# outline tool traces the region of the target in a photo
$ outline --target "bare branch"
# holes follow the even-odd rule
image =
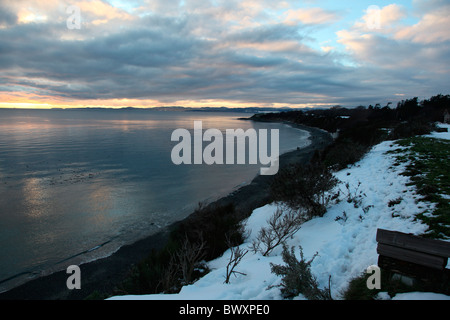
[[[240,262],[243,258],[248,252],[248,250],[243,250],[239,247],[232,247],[234,248],[230,248],[231,252],[230,258],[226,268],[226,278],[225,282],[227,285],[230,281],[231,274],[235,274],[237,273],[242,275],[246,275],[247,274],[237,271],[234,270],[235,268]]]
[[[303,219],[299,213],[293,210],[284,211],[278,207],[276,211],[268,221],[268,227],[261,228],[256,239],[252,244],[252,250],[256,252],[261,252],[264,256],[268,256],[273,250],[276,247],[282,243],[288,238],[292,236],[300,229]]]
[[[183,278],[184,283],[189,284],[192,280],[192,275],[196,264],[204,258],[205,252],[206,243],[201,237],[199,242],[194,243],[190,242],[187,236],[186,236],[181,248],[176,252],[177,259],[180,266]]]

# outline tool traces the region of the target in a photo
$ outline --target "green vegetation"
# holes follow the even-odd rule
[[[449,199],[450,193],[450,141],[416,136],[410,138],[404,139],[397,142],[401,147],[409,147],[405,150],[395,150],[398,153],[397,160],[402,162],[407,161],[409,162],[403,175],[409,176],[412,184],[417,187],[417,192],[422,196],[421,200],[436,203],[434,210],[431,212],[426,211],[416,216],[429,226],[429,231],[425,236],[433,238],[450,238],[450,203]]]
[[[342,295],[343,300],[375,300],[378,293],[381,292],[386,292],[392,297],[399,293],[402,293],[416,291],[425,291],[424,285],[419,282],[415,282],[412,286],[404,283],[399,279],[393,279],[391,272],[381,269],[381,289],[368,289],[367,284],[367,280],[371,274],[364,273],[357,277],[351,280],[347,289]]]
[[[309,261],[305,261],[302,249],[300,246],[300,260],[297,260],[294,251],[294,246],[289,250],[286,245],[283,244],[282,258],[285,265],[276,265],[271,263],[271,272],[282,277],[281,284],[280,284],[282,296],[285,298],[292,298],[297,296],[300,294],[304,295],[309,300],[331,300],[330,288],[321,289],[318,287],[318,283],[315,277],[310,270],[310,266],[317,254],[312,257]]]
[[[410,277],[403,275],[395,271],[388,270],[381,268],[380,289],[368,289],[367,285],[367,281],[370,276],[370,274],[364,272],[350,281],[348,287],[341,295],[342,298],[346,300],[372,300],[377,299],[377,294],[380,292],[386,292],[392,297],[399,293],[414,292],[430,292],[441,293],[446,295],[450,294],[450,273],[429,273],[429,271],[421,271],[423,277]]]
[[[311,162],[308,166],[297,164],[292,165],[285,168],[281,169],[274,179],[271,186],[271,191],[273,200],[283,202],[293,210],[298,212],[302,210],[306,212],[303,213],[305,219],[323,216],[326,211],[326,207],[330,199],[327,192],[337,185],[338,181],[334,176],[329,167],[317,161]]]
[[[450,141],[417,136],[405,139],[399,140],[395,143],[404,148],[399,148],[390,152],[396,154],[397,164],[407,163],[405,170],[402,174],[411,178],[411,185],[416,186],[418,194],[422,196],[421,200],[436,203],[432,212],[425,211],[415,216],[429,226],[429,231],[422,236],[432,238],[443,238],[448,239],[450,235],[450,203],[449,199],[450,191]],[[387,292],[392,296],[398,293],[417,291],[433,291],[448,294],[448,276],[434,283],[429,283],[417,281],[411,286],[403,283],[399,280],[392,279],[392,272],[381,270],[381,290],[368,290],[366,282],[369,275],[365,273],[351,281],[347,290],[343,295],[343,299],[354,300],[373,300],[380,291]],[[389,206],[400,203],[402,198],[390,200]]]

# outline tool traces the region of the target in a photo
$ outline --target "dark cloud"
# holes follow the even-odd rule
[[[233,32],[228,35],[223,39],[226,41],[234,42],[255,43],[265,43],[276,42],[286,40],[292,40],[301,41],[303,37],[300,34],[300,30],[298,26],[294,25],[275,24],[273,25],[265,25],[246,29],[242,31],[238,32]]]
[[[13,25],[17,23],[17,15],[11,10],[6,6],[0,3],[0,26],[9,26]]]
[[[364,52],[350,56],[370,64],[358,66],[341,63],[343,56],[336,53],[327,54],[308,45],[308,29],[303,25],[276,23],[234,28],[232,22],[217,19],[218,15],[231,9],[226,7],[183,14],[151,14],[140,17],[131,22],[99,27],[85,25],[79,30],[67,30],[64,20],[42,23],[17,24],[17,18],[13,13],[1,10],[0,25],[5,22],[9,27],[0,29],[0,88],[4,91],[20,90],[44,95],[83,100],[102,99],[150,99],[168,103],[180,100],[192,100],[213,99],[248,102],[293,104],[329,102],[343,104],[378,103],[381,96],[393,97],[399,90],[404,94],[403,86],[420,86],[421,79],[416,77],[420,72],[414,69],[416,61],[429,56],[429,50],[421,45],[401,42],[381,36],[354,39],[371,50],[370,54]],[[425,61],[431,71],[436,69],[449,51],[435,50],[436,61]],[[405,64],[405,68],[396,67],[401,63]],[[164,7],[164,1],[157,4]]]

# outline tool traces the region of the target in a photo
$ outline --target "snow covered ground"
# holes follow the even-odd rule
[[[450,140],[450,124],[439,123],[438,126],[438,127],[442,128],[447,129],[447,132],[432,132],[431,134],[427,135],[424,136],[429,137]]]
[[[420,197],[416,194],[414,186],[406,186],[410,178],[398,174],[404,171],[405,163],[394,167],[395,156],[385,152],[400,148],[392,141],[385,141],[375,146],[364,158],[354,165],[335,174],[341,182],[333,192],[340,191],[339,201],[330,203],[326,214],[320,218],[315,218],[303,224],[298,232],[286,242],[288,247],[295,246],[295,252],[299,258],[298,245],[302,247],[305,259],[309,260],[316,252],[318,253],[311,265],[311,271],[316,277],[321,288],[327,287],[331,275],[331,293],[334,299],[340,299],[350,280],[360,275],[371,265],[376,265],[378,257],[376,250],[376,229],[380,228],[408,233],[420,234],[426,231],[427,226],[418,221],[414,221],[415,215],[433,207],[432,203],[423,202],[415,203]],[[180,293],[170,295],[164,294],[133,296],[117,296],[110,299],[195,300],[263,300],[282,299],[278,285],[282,279],[271,272],[270,263],[284,264],[281,257],[282,247],[278,246],[267,258],[250,250],[235,269],[242,273],[231,277],[230,284],[225,284],[226,267],[230,256],[230,249],[221,257],[208,263],[211,272],[193,284],[183,287]],[[251,233],[241,248],[248,249],[259,231],[277,208],[276,204],[270,204],[255,210],[245,222],[246,229]],[[449,296],[417,292],[398,295],[393,299],[450,299]],[[450,140],[450,132],[444,133],[433,133],[428,136]],[[392,299],[386,294],[380,293],[379,299]],[[440,126],[450,130],[450,126],[442,124]],[[305,299],[301,295],[297,299]]]

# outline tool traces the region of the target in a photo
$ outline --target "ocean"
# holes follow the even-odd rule
[[[171,133],[178,128],[193,130],[194,121],[202,121],[203,129],[214,128],[223,132],[227,129],[279,129],[280,141],[280,154],[309,144],[308,133],[284,124],[266,123],[238,120],[250,117],[250,113],[174,111],[162,111],[131,109],[121,110],[26,110],[0,109],[0,292],[34,277],[56,271],[68,262],[78,264],[110,255],[122,246],[155,233],[176,221],[182,220],[195,209],[199,202],[211,202],[250,182],[259,172],[261,165],[240,164],[226,165],[175,165],[171,159],[171,150],[178,143],[171,141]]]

